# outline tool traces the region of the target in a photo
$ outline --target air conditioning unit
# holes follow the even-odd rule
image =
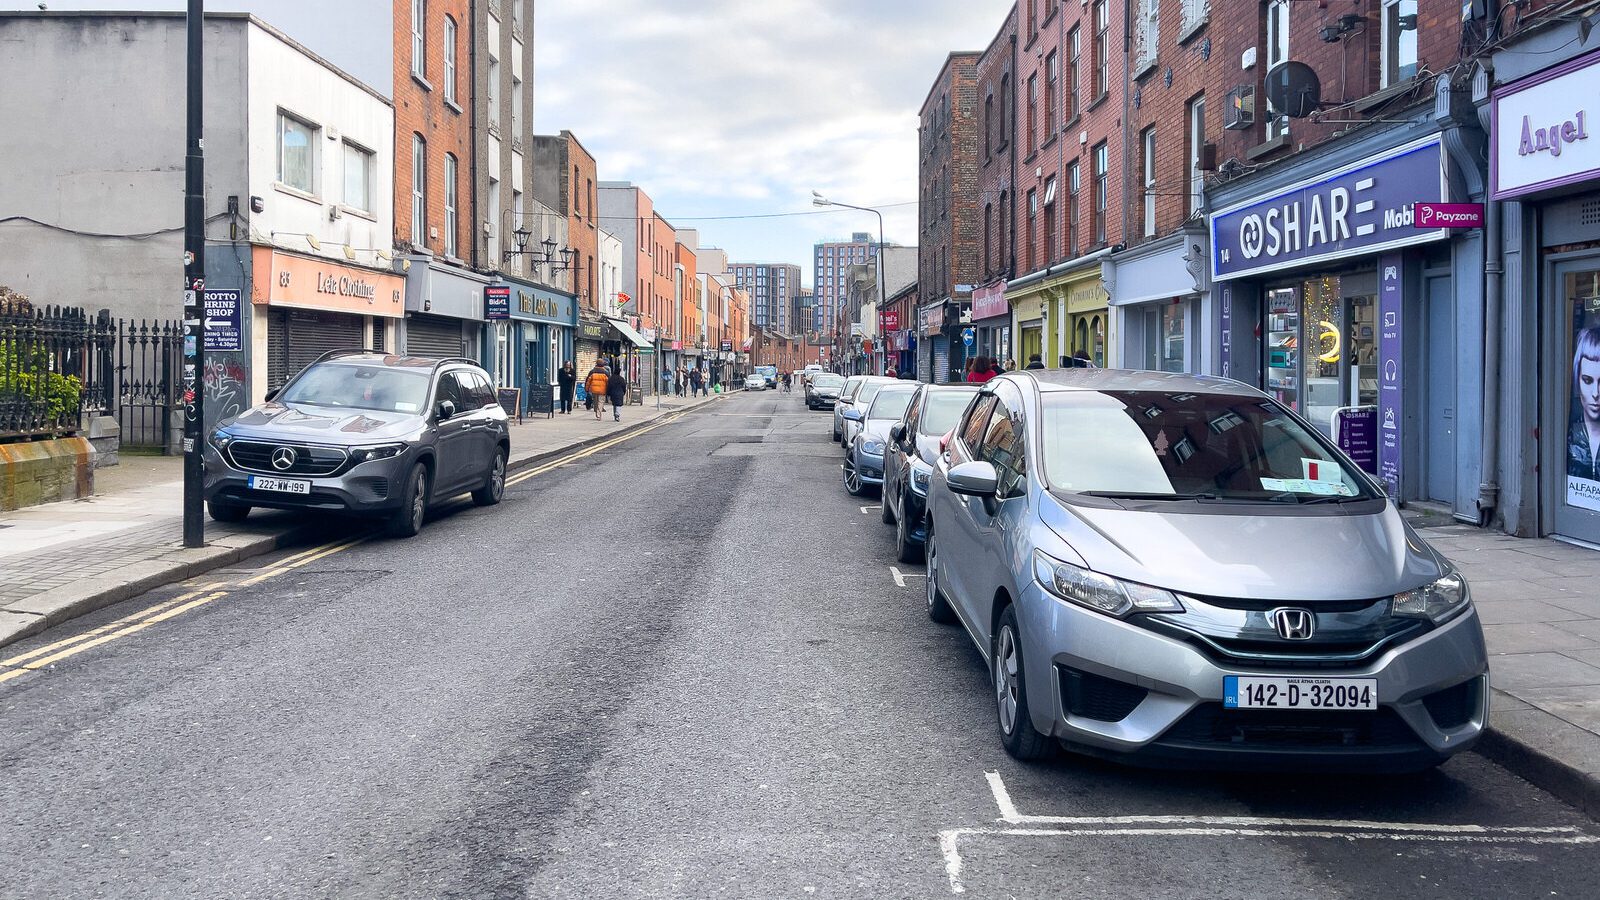
[[[1251,128],[1256,123],[1255,110],[1255,87],[1250,84],[1241,84],[1232,89],[1227,96],[1227,102],[1224,108],[1224,128],[1231,130],[1243,130]]]

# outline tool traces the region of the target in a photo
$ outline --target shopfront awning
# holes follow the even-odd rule
[[[650,348],[652,344],[641,335],[624,320],[610,317],[606,317],[606,321],[627,341],[639,348]]]

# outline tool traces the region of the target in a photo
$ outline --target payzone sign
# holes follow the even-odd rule
[[[1418,203],[1441,203],[1447,200],[1444,160],[1439,139],[1434,137],[1398,148],[1263,197],[1221,210],[1211,217],[1212,278],[1221,280],[1360,254],[1372,253],[1444,238],[1449,230],[1417,228],[1413,212]]]

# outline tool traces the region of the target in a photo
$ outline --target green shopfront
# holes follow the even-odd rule
[[[489,291],[499,288],[506,292],[504,318],[496,318],[500,310],[496,302],[486,302],[486,311],[493,325],[489,331],[492,346],[486,348],[485,358],[494,360],[494,370],[497,386],[520,388],[523,410],[529,409],[532,398],[538,394],[554,398],[557,373],[563,363],[573,360],[574,332],[576,321],[576,301],[572,294],[508,277],[501,284],[489,286]]]

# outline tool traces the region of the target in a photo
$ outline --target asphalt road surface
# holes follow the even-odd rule
[[[323,543],[137,598],[0,652],[52,663],[0,686],[0,898],[423,897],[699,897],[1450,898],[1595,897],[1600,876],[1600,826],[1472,753],[1425,775],[1398,778],[1179,774],[1130,769],[1072,756],[1023,766],[999,748],[983,666],[962,632],[926,619],[919,568],[891,568],[891,535],[869,501],[845,496],[825,413],[807,413],[797,393],[735,396],[511,486],[502,507],[442,510],[416,539],[340,542],[337,522]]]

